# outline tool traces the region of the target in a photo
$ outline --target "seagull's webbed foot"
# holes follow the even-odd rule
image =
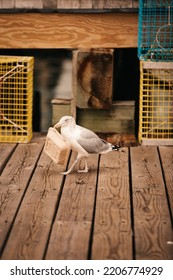
[[[79,153],[76,159],[72,165],[67,171],[63,172],[62,172],[59,174],[65,175],[70,174],[70,173],[73,169],[78,161],[81,157],[81,156]],[[86,161],[85,164],[85,170],[87,166],[86,165]],[[85,172],[87,172],[86,170]]]
[[[79,173],[83,173],[81,172],[86,173],[88,172],[87,160],[85,158],[85,168],[83,169],[78,170]]]
[[[88,168],[87,170],[85,169],[81,169],[83,170],[78,170],[78,173],[87,173],[88,172]]]
[[[79,173],[83,173],[81,172],[86,173],[88,172],[88,168],[84,168],[86,169],[82,169],[78,170]]]
[[[65,175],[70,174],[71,170],[70,169],[64,172],[60,172],[61,175]]]

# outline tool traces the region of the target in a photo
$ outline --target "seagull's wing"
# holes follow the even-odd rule
[[[112,150],[111,149],[111,145],[105,141],[101,139],[93,132],[85,128],[78,126],[77,127],[77,128],[79,132],[78,136],[76,140],[82,147],[85,150],[90,154],[97,154]]]

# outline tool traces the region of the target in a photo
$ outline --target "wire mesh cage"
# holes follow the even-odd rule
[[[173,30],[173,0],[139,0],[139,13],[138,36],[138,55],[139,59],[144,60],[150,59],[153,61],[173,61],[173,34],[172,36]]]
[[[143,144],[154,145],[173,145],[173,62],[150,62],[140,61],[140,93],[139,126],[139,142]]]
[[[22,142],[28,142],[32,137],[32,106],[33,84],[33,67],[34,61],[33,57],[26,57],[0,56],[0,142],[13,142],[17,143]]]

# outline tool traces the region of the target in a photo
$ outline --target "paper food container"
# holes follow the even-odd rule
[[[50,127],[48,130],[44,147],[44,152],[56,163],[60,165],[66,165],[69,155],[70,151],[70,147],[59,132],[54,128]]]

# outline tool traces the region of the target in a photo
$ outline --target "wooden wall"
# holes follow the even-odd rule
[[[128,8],[137,8],[138,6],[138,0],[0,0],[0,8],[3,9],[24,9],[22,8],[29,9],[80,9],[107,9]]]

